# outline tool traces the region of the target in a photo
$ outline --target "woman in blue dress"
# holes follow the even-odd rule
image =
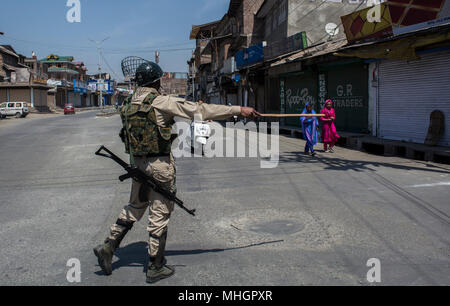
[[[316,152],[314,151],[314,147],[318,142],[318,133],[319,125],[317,117],[300,117],[301,120],[303,136],[306,141],[305,154],[309,154],[309,151],[311,156],[315,156]],[[302,113],[303,114],[317,114],[312,108],[312,103],[307,103]]]

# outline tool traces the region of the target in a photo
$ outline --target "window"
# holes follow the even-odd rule
[[[5,108],[7,105],[7,103],[1,103],[0,106],[1,108]]]
[[[8,106],[9,108],[13,108],[14,107],[14,103],[9,103]]]
[[[20,102],[18,103],[16,103],[15,106],[17,108],[21,108],[22,107],[22,103]]]

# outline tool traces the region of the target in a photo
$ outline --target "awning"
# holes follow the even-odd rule
[[[16,67],[3,63],[3,67],[10,71],[17,71],[15,70],[19,68],[20,67]]]
[[[272,67],[281,65],[292,62],[298,60],[314,57],[318,56],[333,53],[348,44],[346,39],[341,40],[328,42],[296,52],[290,55],[284,55],[279,57],[281,59],[272,63],[270,66]],[[275,58],[271,60],[276,60]]]
[[[344,50],[334,53],[335,56],[350,57],[357,57],[367,59],[382,58],[386,59],[409,60],[415,60],[420,58],[416,53],[416,49],[419,48],[448,41],[450,41],[450,29],[445,32],[432,33],[428,33],[426,35],[415,35],[381,43],[376,43],[359,47],[355,49],[350,49]]]

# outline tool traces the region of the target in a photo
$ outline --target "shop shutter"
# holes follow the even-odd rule
[[[334,108],[336,112],[336,127],[339,131],[359,133],[368,133],[368,66],[365,64],[349,64],[330,68],[326,74],[327,94],[325,99],[332,99],[334,104]],[[319,111],[325,106],[320,105]]]
[[[7,91],[7,90],[5,87],[4,89],[0,89],[0,103],[7,102],[8,102]]]
[[[424,143],[428,131],[430,115],[433,110],[439,110],[444,113],[446,120],[445,133],[439,145],[450,146],[450,50],[438,53],[423,54],[420,60],[413,61],[387,60],[380,63],[379,72],[379,113],[378,128],[380,137],[388,139],[420,143]]]
[[[31,90],[29,89],[25,89],[11,88],[10,91],[10,102],[27,102],[31,107]]]
[[[284,86],[285,104],[285,113],[290,114],[301,113],[305,107],[306,103],[311,103],[316,106],[317,102],[317,92],[318,88],[317,79],[317,75],[312,73],[306,73],[296,76],[292,76],[286,77]],[[292,118],[286,118],[285,122],[286,126],[301,127],[300,118],[298,117],[294,117]]]
[[[80,106],[80,99],[79,94],[72,92],[68,92],[68,102],[69,104],[73,104],[75,106]]]

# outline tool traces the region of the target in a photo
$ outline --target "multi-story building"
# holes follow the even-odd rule
[[[187,88],[187,94],[191,99],[200,100],[206,100],[207,96],[207,92],[211,92],[208,86],[214,79],[210,77],[211,75],[211,54],[206,54],[203,52],[206,46],[209,44],[210,40],[216,36],[216,28],[220,21],[216,21],[206,24],[193,26],[191,32],[190,39],[196,39],[196,48],[188,64],[189,68],[189,78]]]
[[[31,108],[43,111],[48,111],[54,104],[54,98],[48,96],[48,91],[52,88],[46,85],[46,75],[42,73],[41,67],[39,62],[35,57],[27,58],[17,53],[12,46],[4,45],[0,47],[0,102],[27,102]]]
[[[42,64],[37,58],[37,57],[33,51],[31,58],[25,58],[24,63],[28,68],[28,70],[30,74],[30,82],[35,83],[47,84],[48,76],[48,75],[43,72],[43,68]]]
[[[17,79],[20,82],[27,82],[26,77],[26,73],[24,74],[27,70],[27,66],[24,65],[24,61],[25,57],[19,54],[14,50],[12,46],[8,45],[0,45],[0,82],[16,83]]]
[[[56,87],[55,97],[57,106],[64,107],[65,104],[70,103],[77,107],[91,106],[95,104],[95,99],[89,90],[87,84],[88,79],[87,70],[83,62],[80,61],[74,62],[74,56],[62,56],[51,54],[48,56],[40,60],[43,73],[48,74],[48,85]]]
[[[201,55],[207,55],[211,57],[210,72],[206,77],[208,82],[207,87],[207,101],[211,103],[242,105],[252,105],[249,101],[249,89],[245,71],[239,74],[235,67],[234,55],[241,50],[247,48],[260,42],[261,38],[255,30],[255,14],[258,10],[263,2],[263,0],[230,0],[228,11],[215,27],[215,32],[203,49]]]
[[[365,6],[365,2],[361,0],[265,0],[256,15],[259,26],[259,34],[265,43],[263,48],[264,66],[264,106],[261,110],[267,112],[296,113],[301,112],[306,102],[312,102],[318,110],[322,107],[328,94],[325,90],[323,84],[332,79],[336,86],[352,86],[354,98],[359,100],[361,107],[355,108],[339,109],[341,119],[352,116],[359,119],[349,120],[343,120],[338,122],[340,128],[349,131],[367,131],[368,94],[367,84],[367,65],[359,61],[344,71],[336,70],[337,64],[325,63],[340,60],[336,58],[314,58],[307,61],[295,60],[285,60],[282,65],[277,61],[305,50],[303,56],[309,56],[319,49],[325,53],[347,43],[344,29],[342,25],[341,16],[349,14]],[[294,128],[301,126],[298,117],[281,120],[282,125]]]
[[[169,72],[165,73],[161,80],[161,86],[163,91],[167,94],[171,95],[186,96],[187,92],[188,75],[187,73],[179,72]]]

